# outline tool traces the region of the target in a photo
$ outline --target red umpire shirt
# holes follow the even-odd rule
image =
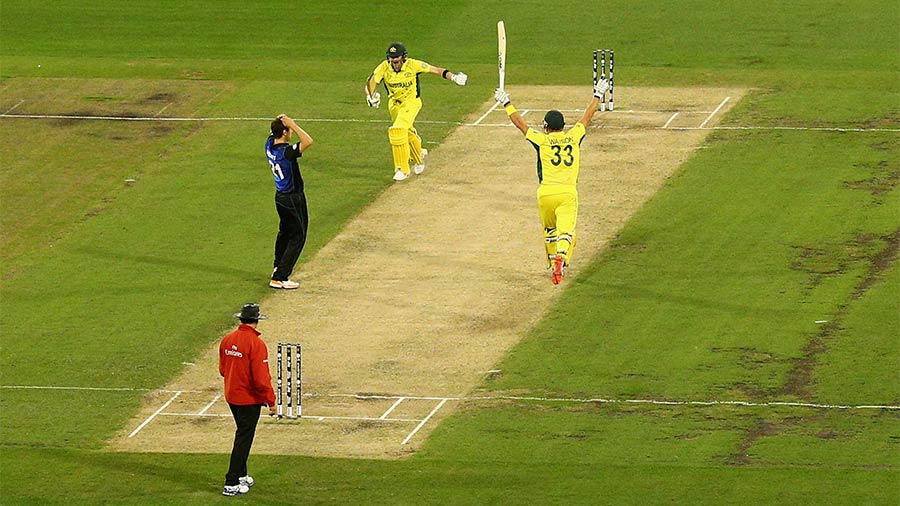
[[[271,382],[271,378],[268,362],[268,350],[258,331],[250,325],[241,324],[237,329],[224,337],[219,348],[219,372],[224,377],[225,389],[225,398],[228,403],[236,405],[243,405],[266,404],[270,406],[275,406],[275,397]]]

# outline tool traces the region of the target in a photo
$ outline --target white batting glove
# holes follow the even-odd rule
[[[603,97],[605,93],[609,90],[610,86],[609,81],[605,79],[600,79],[594,86],[593,91],[594,97],[601,98]]]
[[[465,86],[467,82],[467,75],[464,73],[461,72],[454,74],[452,78],[451,78],[454,83],[461,86]]]
[[[494,96],[495,100],[501,105],[505,105],[510,102],[510,97],[509,93],[503,90],[504,89],[496,88]]]
[[[381,100],[380,93],[374,92],[373,94],[367,95],[366,99],[369,106],[373,108],[379,108]]]

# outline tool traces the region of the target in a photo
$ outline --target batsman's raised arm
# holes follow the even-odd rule
[[[447,69],[435,66],[430,66],[429,72],[433,74],[441,75],[445,79],[451,80],[458,85],[463,86],[467,85],[467,75],[462,72],[454,73]]]
[[[594,114],[597,110],[600,102],[599,98],[595,96],[586,108],[582,117],[579,121],[582,124],[586,127],[589,126]]]
[[[494,99],[501,105],[503,105],[512,123],[524,134],[526,134],[528,130],[528,126],[524,119],[511,103],[510,100],[509,93],[503,90],[498,88],[495,91]]]
[[[605,79],[601,79],[595,85],[593,89],[593,97],[590,103],[587,107],[580,121],[585,127],[589,126],[594,114],[597,110],[600,100],[603,95],[609,88],[609,82]]]

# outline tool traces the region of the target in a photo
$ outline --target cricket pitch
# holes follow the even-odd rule
[[[258,326],[268,344],[274,377],[274,354],[277,341],[300,342],[303,347],[303,418],[295,421],[261,418],[252,453],[395,459],[408,455],[423,445],[431,431],[451,415],[550,307],[568,283],[553,287],[547,269],[535,194],[537,186],[535,152],[503,112],[490,101],[436,147],[427,144],[427,127],[420,128],[430,152],[425,173],[393,185],[295,273],[301,289],[274,293],[260,304],[270,317]],[[598,112],[583,143],[579,190],[578,244],[566,278],[571,279],[610,242],[629,219],[701,145],[710,130],[746,92],[735,88],[630,88],[616,87],[616,112]],[[108,443],[111,450],[143,452],[230,452],[234,429],[217,369],[217,350],[213,347],[163,390],[147,395],[141,412]],[[570,128],[590,99],[589,87],[518,87],[508,89],[527,122],[536,128],[548,108],[562,109]],[[392,177],[389,167],[382,168],[386,179]]]

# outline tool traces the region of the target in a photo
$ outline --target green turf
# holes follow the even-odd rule
[[[530,465],[504,458],[451,461],[418,460],[390,463],[372,461],[273,457],[265,459],[251,458],[259,480],[247,500],[264,505],[382,503],[402,505],[479,504],[519,504],[536,502],[551,505],[584,504],[641,506],[649,503],[711,505],[780,504],[812,505],[825,504],[892,504],[895,497],[885,484],[894,474],[884,469],[842,469],[781,466],[732,468],[654,464],[605,463],[555,460],[559,455],[529,456]],[[16,467],[8,474],[9,479],[54,484],[50,487],[20,490],[7,504],[52,505],[72,504],[72,497],[80,497],[83,504],[230,504],[237,499],[224,498],[208,486],[209,474],[221,466],[221,455],[119,454],[65,450],[37,450],[15,448],[6,450],[4,457],[27,463],[39,460],[45,464],[40,467]],[[87,486],[102,481],[103,488]]]
[[[854,182],[899,170],[890,154],[898,144],[896,134],[872,134],[847,138],[845,134],[784,132],[774,133],[718,133],[699,157],[694,159],[640,212],[600,261],[567,292],[568,298],[500,368],[513,371],[495,382],[495,388],[536,388],[553,392],[579,391],[614,396],[663,396],[671,398],[747,397],[796,400],[785,382],[811,335],[821,332],[819,321],[834,319],[853,298],[867,296],[864,283],[874,257],[892,246],[879,238],[897,233],[897,188],[885,183],[875,195]],[[900,325],[900,315],[887,313],[868,327],[886,337]],[[860,395],[871,402],[890,403],[897,398],[880,389]],[[882,345],[887,359],[896,365],[900,354],[896,341]],[[895,285],[890,292],[896,305],[899,295]],[[549,355],[565,358],[558,361],[545,359]],[[840,136],[842,143],[826,142]],[[886,143],[889,149],[871,149]],[[633,311],[636,303],[646,311]]]
[[[801,128],[717,131],[623,230],[615,242],[567,284],[562,301],[498,367],[503,372],[480,387],[482,393],[677,400],[795,401],[828,404],[899,404],[900,271],[897,267],[900,154],[900,4],[879,0],[855,2],[577,2],[548,12],[546,2],[342,3],[315,1],[264,8],[248,2],[37,2],[10,0],[0,16],[0,113],[269,118],[283,111],[299,118],[362,119],[366,122],[301,122],[317,141],[303,159],[313,222],[304,262],[388,186],[385,111],[365,108],[360,87],[391,40],[404,40],[413,56],[471,74],[465,90],[430,75],[423,79],[425,107],[419,127],[428,143],[439,143],[465,115],[478,111],[495,86],[495,22],[504,18],[509,35],[509,84],[588,84],[591,48],[617,49],[617,83],[626,86],[740,86],[754,89],[724,120],[723,125]],[[0,122],[1,384],[156,388],[164,384],[233,323],[228,315],[240,302],[265,296],[275,222],[268,169],[260,161],[267,120],[143,124],[2,118]],[[900,503],[900,421],[893,410],[529,402],[472,403],[437,427],[420,454],[400,462],[253,456],[254,502],[260,504],[876,504]],[[151,455],[108,453],[101,448],[137,411],[143,391],[2,390],[0,394],[0,496],[3,504],[214,504],[231,500],[218,496],[226,455]],[[858,128],[894,131],[842,133],[805,128]],[[396,21],[406,10],[414,14],[407,24]]]

